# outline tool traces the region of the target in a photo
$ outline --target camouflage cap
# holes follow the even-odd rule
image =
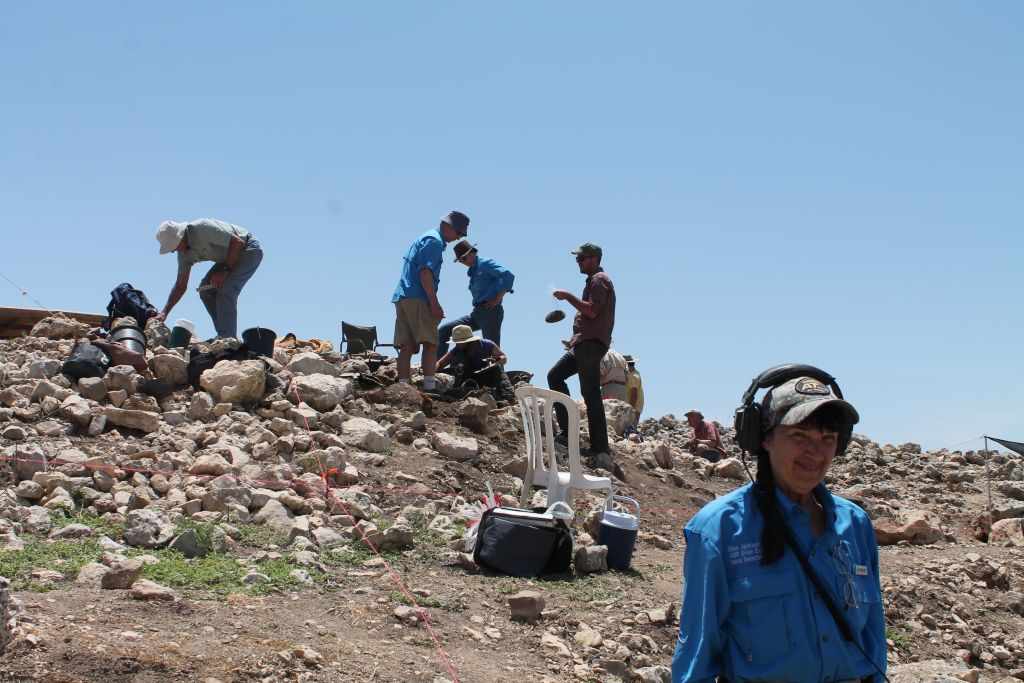
[[[574,255],[595,256],[601,258],[603,254],[601,247],[595,244],[587,242],[581,245],[575,250],[570,253]]]
[[[851,426],[859,422],[859,415],[855,408],[848,402],[835,396],[830,386],[810,377],[801,377],[786,382],[767,393],[762,404],[763,430],[768,431],[778,425],[791,426],[801,423],[819,409],[828,405],[838,405]]]

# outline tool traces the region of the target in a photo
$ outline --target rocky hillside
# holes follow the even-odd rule
[[[411,387],[394,384],[394,365],[280,347],[271,360],[223,361],[202,376],[200,391],[187,386],[187,363],[179,353],[156,346],[143,367],[113,366],[104,376],[72,382],[59,371],[81,329],[52,319],[25,338],[0,343],[0,573],[11,583],[11,600],[0,585],[0,680],[441,681],[666,680],[677,628],[682,526],[701,505],[745,481],[746,471],[736,457],[713,465],[684,452],[691,430],[671,416],[642,422],[637,436],[621,438],[627,405],[608,402],[614,449],[626,472],[615,488],[643,504],[641,533],[631,572],[608,572],[594,525],[599,498],[577,496],[576,555],[572,573],[527,582],[479,570],[464,549],[465,509],[488,491],[517,498],[525,465],[518,410],[481,395],[450,403],[428,399]],[[882,446],[859,435],[830,475],[833,489],[862,505],[874,519],[881,543],[893,680],[999,680],[1024,668],[1024,583],[1019,554],[1024,544],[1024,466],[997,453],[923,452],[916,445]],[[145,394],[150,376],[175,389],[159,398]],[[988,514],[987,458],[991,478],[992,514]],[[730,429],[722,430],[735,456]]]

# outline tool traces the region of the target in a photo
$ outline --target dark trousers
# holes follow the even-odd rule
[[[566,380],[573,375],[578,374],[582,395],[586,405],[590,437],[590,449],[595,452],[609,452],[607,427],[600,387],[600,363],[608,348],[598,341],[588,340],[578,344],[565,354],[551,369],[548,374],[548,383],[551,390],[570,395]],[[556,415],[561,431],[566,432],[568,428],[568,413],[562,405],[555,405]]]
[[[447,352],[453,329],[459,325],[468,325],[471,329],[480,331],[484,339],[491,341],[500,347],[501,339],[501,330],[504,314],[503,306],[499,305],[493,308],[486,308],[482,306],[475,306],[470,314],[443,324],[439,327],[438,352],[438,358]]]

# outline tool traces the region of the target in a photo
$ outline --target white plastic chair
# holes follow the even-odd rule
[[[526,440],[527,458],[527,472],[524,478],[520,504],[523,508],[528,507],[534,485],[547,488],[549,505],[557,501],[567,502],[570,489],[597,490],[607,490],[612,496],[612,482],[611,478],[588,475],[583,472],[580,454],[579,408],[573,400],[561,393],[528,385],[519,387],[515,392],[521,409]],[[558,403],[566,408],[569,419],[568,436],[569,472],[559,471],[554,441],[554,407]]]

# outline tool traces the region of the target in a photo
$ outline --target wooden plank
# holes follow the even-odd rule
[[[51,312],[39,309],[30,309],[7,307],[0,307],[0,338],[13,338],[27,335],[38,322],[51,314]],[[67,311],[56,311],[68,317],[85,323],[92,327],[101,325],[106,316],[102,314],[97,314]]]

